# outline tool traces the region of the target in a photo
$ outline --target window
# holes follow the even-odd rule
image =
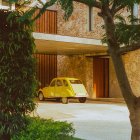
[[[53,87],[55,86],[55,80],[51,82],[50,86]]]
[[[138,17],[138,13],[139,11],[138,4],[134,4],[133,10],[133,14],[137,19]]]
[[[62,86],[62,84],[61,80],[57,80],[57,84],[55,85],[59,86]]]
[[[132,8],[133,8],[132,13],[130,13],[134,16],[134,20],[135,18],[138,19],[139,17],[139,5],[135,3]],[[138,24],[140,22],[138,21],[132,21],[133,24]]]
[[[133,14],[137,19],[138,15],[138,4],[134,4],[133,13]]]
[[[63,82],[64,86],[68,86],[68,84],[66,80],[63,80]]]
[[[93,20],[94,22],[93,15],[93,8],[92,7],[88,7],[88,31],[93,31],[94,24]]]
[[[70,83],[73,84],[81,84],[83,83],[79,80],[70,80]]]

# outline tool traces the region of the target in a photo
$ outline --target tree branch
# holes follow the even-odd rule
[[[116,0],[114,0],[114,3],[112,4],[111,11],[115,11],[114,10],[116,7]]]
[[[85,4],[92,7],[97,7],[95,8],[101,9],[101,3],[94,0],[73,0],[73,1]]]
[[[126,5],[122,4],[119,4],[118,6],[118,0],[114,0],[112,3],[111,11],[113,14],[114,15],[119,11],[124,8],[125,8]]]
[[[119,54],[123,54],[127,52],[133,51],[139,49],[140,49],[140,41],[139,43],[127,46],[123,47],[120,48],[118,52]]]
[[[118,7],[113,9],[115,10],[111,11],[115,14],[122,9],[125,8],[125,5],[121,5]]]

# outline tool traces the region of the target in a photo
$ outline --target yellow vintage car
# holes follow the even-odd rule
[[[80,103],[84,103],[85,102],[88,95],[88,94],[84,86],[80,80],[75,78],[62,77],[60,78],[55,78],[53,79],[48,87],[45,87],[41,89],[39,89],[38,96],[39,100],[41,101],[45,99],[46,98],[55,98],[59,100],[60,99],[61,99],[62,103],[67,104],[69,99],[72,98],[78,98]]]

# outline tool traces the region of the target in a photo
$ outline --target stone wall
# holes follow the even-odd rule
[[[123,60],[124,60],[125,67],[131,86],[133,92],[137,97],[140,96],[140,50],[136,51],[130,52],[123,56]],[[112,61],[110,61],[110,69],[109,67],[110,73],[109,72],[110,76],[110,80],[109,82],[110,84],[110,97],[122,97],[120,89],[118,83],[115,72],[114,67],[112,63]]]
[[[101,18],[98,16],[97,15],[98,10],[95,8],[93,8],[93,19],[92,23],[94,24],[93,27],[93,31],[89,31],[88,28],[89,18],[88,14],[89,14],[88,10],[88,6],[85,5],[80,3],[75,3],[74,6],[74,10],[72,16],[68,19],[70,20],[66,21],[63,19],[64,15],[64,11],[60,9],[58,5],[58,10],[57,23],[58,29],[57,33],[61,35],[70,36],[83,37],[88,38],[101,39],[103,32],[103,30],[101,28],[103,22]]]
[[[60,77],[72,77],[80,79],[84,84],[87,90],[90,97],[91,98],[93,98],[94,94],[93,96],[93,59],[88,57],[86,57],[83,55],[58,55],[57,60],[58,58],[57,63],[57,76]]]
[[[133,91],[134,95],[138,96],[136,97],[140,96],[140,50],[136,50],[138,51],[129,52],[131,53],[126,54],[124,58],[125,66],[129,80],[130,81],[131,87]]]
[[[109,97],[112,98],[122,98],[122,96],[118,82],[116,76],[113,64],[111,58],[109,61]]]

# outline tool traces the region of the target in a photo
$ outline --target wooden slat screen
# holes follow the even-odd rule
[[[57,34],[57,11],[47,10],[41,15],[41,17],[36,20],[35,23],[34,32],[46,33],[53,34]],[[35,17],[39,12],[39,10],[37,10],[34,15]]]
[[[41,84],[41,88],[46,86],[46,84],[50,84],[51,80],[56,77],[57,77],[57,55],[53,55],[41,54],[38,53],[34,54],[34,55],[37,60],[37,68],[36,66],[37,72],[37,79]]]

